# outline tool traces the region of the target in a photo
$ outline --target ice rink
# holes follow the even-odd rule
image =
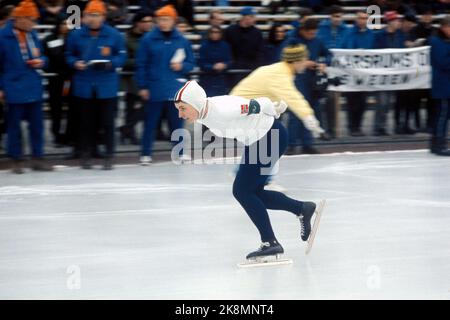
[[[301,200],[328,200],[312,252],[306,257],[304,253],[305,245],[299,238],[299,222],[289,213],[271,211],[273,228],[285,251],[285,256],[294,260],[292,265],[239,269],[236,264],[244,260],[245,254],[260,247],[258,232],[231,194],[233,165],[175,165],[171,163],[157,163],[149,167],[134,165],[117,166],[113,171],[62,168],[52,173],[29,172],[19,176],[0,170],[0,299],[311,299],[450,299],[450,161],[444,157],[433,156],[424,150],[413,151],[283,157],[277,183],[288,189],[288,195]]]

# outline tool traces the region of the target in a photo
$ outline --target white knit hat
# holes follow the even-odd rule
[[[183,87],[176,93],[174,100],[175,102],[182,101],[191,105],[200,113],[201,113],[206,104],[207,100],[207,96],[204,90],[197,82],[192,80],[185,83]]]

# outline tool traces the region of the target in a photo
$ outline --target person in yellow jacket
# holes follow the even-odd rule
[[[255,70],[249,75],[238,83],[229,94],[246,98],[250,98],[266,97],[274,101],[280,101],[282,100],[286,102],[291,112],[301,119],[305,126],[316,138],[324,135],[324,130],[320,127],[320,123],[314,115],[314,111],[296,87],[294,82],[296,74],[302,72],[309,67],[308,52],[306,46],[302,45],[286,46],[281,53],[281,61],[277,63],[260,67]]]

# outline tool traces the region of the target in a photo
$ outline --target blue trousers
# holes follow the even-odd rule
[[[152,153],[152,148],[155,137],[155,130],[158,124],[163,108],[167,108],[168,112],[167,112],[171,134],[174,130],[183,128],[183,120],[178,117],[178,111],[175,106],[173,101],[151,102],[147,101],[144,107],[144,129],[142,139],[142,148],[141,155],[146,156],[150,156]]]
[[[264,174],[262,169],[269,168],[271,164],[267,164],[260,156],[260,149],[265,148],[262,144],[267,144],[267,152],[263,152],[271,157],[272,161],[278,161],[287,148],[287,133],[280,121],[276,120],[272,127],[264,137],[250,146],[245,146],[243,157],[233,184],[233,194],[236,199],[244,209],[257,228],[260,234],[262,242],[271,241],[276,239],[272,228],[267,209],[276,210],[284,210],[298,215],[301,211],[302,207],[302,202],[289,198],[284,194],[279,192],[264,190],[264,186],[267,180],[271,176]],[[272,137],[272,131],[278,131],[278,139],[273,141]],[[248,161],[254,157],[249,153],[257,151],[257,156],[256,161]],[[278,151],[275,149],[278,145]]]
[[[436,138],[445,138],[447,137],[448,127],[448,121],[450,117],[450,99],[436,99],[435,101],[434,99],[436,113],[434,131],[433,133]]]
[[[43,118],[42,101],[37,102],[22,104],[7,104],[7,150],[10,157],[17,160],[21,159],[23,155],[21,133],[21,120],[27,120],[28,124],[29,140],[31,144],[32,156],[35,157],[41,157],[43,153]]]

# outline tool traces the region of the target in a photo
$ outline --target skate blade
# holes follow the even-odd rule
[[[248,260],[244,262],[240,263],[236,265],[241,268],[256,267],[268,266],[285,265],[292,264],[294,260],[290,259],[284,259],[280,258],[276,259],[264,259],[252,260]]]
[[[316,217],[315,217],[311,233],[307,241],[307,246],[305,252],[306,256],[311,251],[314,241],[319,225],[322,213],[326,204],[326,200],[321,200],[315,213]]]

